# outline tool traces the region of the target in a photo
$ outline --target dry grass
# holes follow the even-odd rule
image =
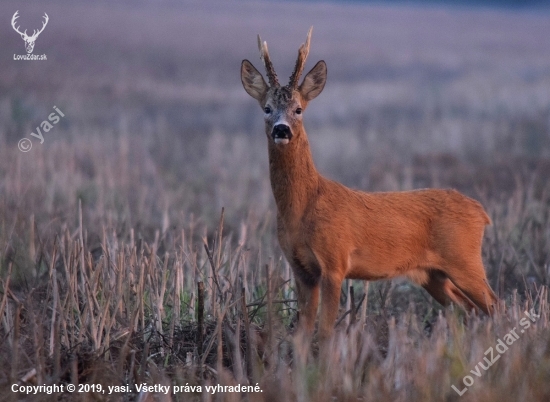
[[[456,9],[284,3],[144,2],[135,5],[57,1],[37,4],[1,3],[2,15],[12,15],[17,8],[30,25],[46,10],[51,22],[37,41],[36,53],[48,53],[48,63],[22,63],[0,57],[0,400],[80,400],[355,401],[359,400],[486,401],[548,400],[550,396],[550,313],[547,290],[550,283],[550,47],[548,13]],[[330,67],[326,91],[307,109],[306,122],[316,162],[323,174],[364,190],[395,190],[425,187],[453,187],[481,201],[494,222],[486,231],[483,253],[490,283],[506,303],[506,310],[491,318],[467,317],[451,308],[443,310],[423,291],[403,281],[370,283],[366,297],[362,283],[350,281],[343,292],[339,323],[328,360],[320,363],[315,349],[292,337],[296,306],[292,277],[275,239],[274,213],[260,111],[242,90],[237,73],[242,58],[256,60],[255,33],[267,39],[280,77],[291,67],[298,46],[311,23],[315,26],[310,64],[323,57]],[[94,393],[24,396],[10,392],[12,383],[129,385],[132,391],[111,395]],[[143,383],[167,385],[259,384],[263,393],[140,395],[134,385]],[[531,307],[541,315],[480,378],[472,374],[487,349],[515,327]],[[16,143],[46,117],[55,103],[67,116],[28,153],[18,152]],[[0,27],[2,54],[22,53],[22,42],[6,23]],[[475,384],[461,397],[450,387],[464,388],[463,376],[472,375]],[[199,282],[204,285],[205,297],[198,296]],[[283,20],[273,20],[273,13],[289,16]]]

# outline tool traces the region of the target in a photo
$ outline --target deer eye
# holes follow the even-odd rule
[[[295,113],[299,115],[302,114],[302,110],[301,108],[297,108],[295,111]]]
[[[264,108],[264,112],[267,114],[270,114],[271,112],[271,108],[267,106],[267,107]]]

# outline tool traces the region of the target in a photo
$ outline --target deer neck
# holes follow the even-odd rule
[[[280,147],[269,140],[269,164],[271,185],[279,214],[286,223],[297,222],[312,199],[318,193],[319,178],[319,174],[315,167],[311,153],[307,136],[303,128],[302,132],[292,141],[286,146]]]

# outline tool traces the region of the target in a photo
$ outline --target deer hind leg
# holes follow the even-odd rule
[[[481,261],[477,261],[472,263],[461,264],[461,266],[454,266],[449,268],[446,272],[449,278],[456,287],[464,294],[480,309],[487,315],[492,315],[498,304],[498,299],[488,284],[483,265]]]
[[[473,309],[478,310],[477,306],[450,280],[444,272],[437,270],[430,271],[428,281],[422,285],[425,290],[438,302],[445,307],[449,305],[451,301],[469,311]]]

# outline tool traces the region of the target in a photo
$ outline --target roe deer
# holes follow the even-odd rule
[[[354,190],[321,176],[314,165],[302,119],[308,103],[320,94],[326,82],[327,70],[325,61],[319,61],[298,85],[309,50],[311,32],[310,28],[305,43],[300,47],[296,64],[288,85],[280,86],[268,53],[267,44],[258,37],[260,55],[267,73],[268,85],[258,70],[247,60],[243,60],[241,67],[241,80],[246,92],[259,102],[264,112],[266,134],[268,138],[270,180],[277,208],[277,230],[279,243],[294,272],[300,312],[300,327],[310,334],[314,332],[315,320],[321,292],[321,308],[318,334],[320,339],[327,339],[332,332],[339,307],[341,286],[344,278],[370,280],[387,279],[403,275],[425,288],[432,297],[445,307],[451,301],[468,310],[479,309],[490,315],[499,301],[487,283],[481,256],[482,239],[485,225],[490,224],[490,219],[480,204],[454,190],[428,189],[411,191],[371,193]]]

